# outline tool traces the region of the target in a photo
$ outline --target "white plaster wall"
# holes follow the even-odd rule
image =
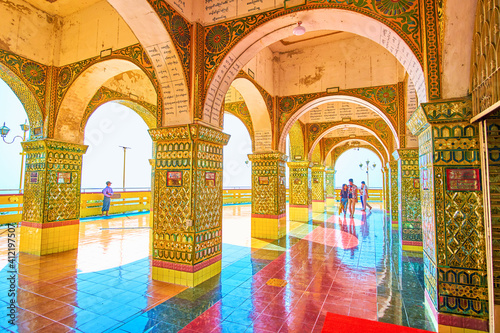
[[[274,95],[274,64],[273,60],[274,54],[269,48],[266,48],[261,51],[242,68],[247,74],[249,68],[254,74],[254,78],[266,91],[272,95]]]
[[[304,48],[298,42],[296,48],[286,52],[275,53],[275,79],[276,85],[275,90],[276,94],[281,96],[323,91],[331,87],[337,87],[345,89],[393,84],[404,80],[405,70],[394,56],[381,46],[365,38],[350,34],[345,34],[348,38],[340,38],[332,42]]]
[[[60,66],[86,59],[99,55],[101,51],[111,48],[115,50],[137,43],[137,39],[128,26],[107,1],[101,1],[89,7],[68,16],[63,19],[62,34],[60,45],[60,52],[56,52],[55,65]]]
[[[477,0],[448,0],[445,5],[444,40],[443,46],[442,77],[442,99],[462,97],[468,95],[468,91],[470,84],[471,56]]]
[[[47,65],[51,65],[53,58],[53,51],[55,43],[55,38],[54,33],[60,24],[60,19],[56,16],[52,16],[38,9],[23,1],[16,0],[0,1],[0,49],[11,52]]]

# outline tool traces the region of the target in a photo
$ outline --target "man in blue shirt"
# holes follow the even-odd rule
[[[113,184],[109,181],[106,182],[106,186],[102,191],[102,192],[104,196],[103,200],[102,215],[103,217],[105,213],[107,217],[108,216],[109,216],[110,203],[112,195],[113,195],[113,191],[111,187],[111,184]]]

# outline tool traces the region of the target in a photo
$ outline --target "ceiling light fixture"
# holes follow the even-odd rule
[[[293,34],[297,36],[303,35],[306,31],[306,30],[302,25],[301,27],[302,22],[300,21],[299,21],[297,26],[293,29]]]

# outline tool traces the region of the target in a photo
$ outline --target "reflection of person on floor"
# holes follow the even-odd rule
[[[361,220],[363,223],[361,226],[361,233],[363,237],[364,238],[368,237],[369,233],[369,230],[367,218],[372,214],[371,211],[366,214],[362,214]]]
[[[355,221],[353,217],[351,217],[350,220],[348,233],[357,238]],[[356,253],[357,246],[351,248],[351,258],[355,258],[354,257]]]
[[[358,188],[353,182],[353,179],[349,179],[348,193],[349,203],[349,207],[350,217],[353,217],[355,210],[355,206],[357,202]]]
[[[368,193],[368,189],[364,181],[362,181],[361,184],[360,193],[360,197],[362,205],[362,211],[365,211],[367,207],[371,210],[372,208],[373,207],[369,205],[367,201],[369,196]]]
[[[102,211],[102,215],[103,217],[105,213],[106,216],[109,216],[110,203],[112,195],[113,195],[113,191],[111,187],[111,184],[113,184],[109,181],[106,182],[106,186],[102,191],[103,196],[104,194]]]
[[[341,204],[343,208],[344,216],[346,215],[346,212],[348,208],[348,197],[349,193],[348,192],[348,188],[346,184],[343,184],[342,187],[340,194],[341,198]]]

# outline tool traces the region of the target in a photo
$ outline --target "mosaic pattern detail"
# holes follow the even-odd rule
[[[147,54],[140,44],[136,44],[118,50],[114,50],[110,56],[103,58],[99,57],[95,57],[67,65],[59,68],[55,68],[57,80],[57,87],[54,87],[56,98],[55,96],[54,107],[58,109],[66,93],[73,82],[86,70],[91,66],[99,62],[114,59],[122,59],[130,61],[143,70],[144,72],[150,79],[157,92],[161,91],[159,83],[156,77],[156,74],[151,62]],[[156,117],[160,123],[163,116],[163,103],[159,102]],[[53,125],[49,129],[49,136],[53,136]]]
[[[40,109],[44,112],[45,108],[44,109],[46,90],[47,66],[30,60],[10,52],[6,51],[0,49],[0,64],[2,64],[15,74],[16,78],[20,79],[33,95]],[[35,111],[26,109],[26,111]]]
[[[341,90],[337,93],[328,93],[324,92],[278,97],[277,98],[278,115],[279,113],[278,124],[280,133],[282,132],[284,127],[287,123],[301,107],[307,103],[319,98],[328,96],[343,95],[355,97],[365,100],[379,109],[386,115],[394,127],[397,128],[398,120],[398,102],[399,95],[397,85],[391,85],[389,86],[380,86]],[[390,99],[383,99],[390,103],[385,104],[379,100],[381,94],[378,92],[386,92],[389,91],[394,91],[396,95],[393,100],[389,102]]]
[[[294,123],[289,132],[290,147],[290,151],[289,153],[291,161],[298,161],[303,160],[307,158],[307,153],[305,149],[305,144],[304,129],[304,125],[300,120]]]
[[[80,129],[83,133],[87,122],[90,117],[95,110],[100,106],[108,102],[113,101],[128,101],[133,104],[137,104],[143,107],[143,109],[133,108],[145,121],[149,128],[156,127],[156,116],[157,106],[146,102],[137,100],[130,98],[130,96],[102,86],[96,93],[91,100],[88,105],[85,111],[80,124]],[[145,111],[149,114],[147,114],[141,111]]]
[[[422,0],[424,5],[424,21],[421,25],[425,27],[425,39],[426,57],[425,61],[426,65],[428,95],[427,95],[429,100],[436,100],[441,98],[441,74],[440,63],[441,51],[438,12],[438,6],[436,0]]]
[[[252,214],[258,214],[278,216],[286,213],[286,196],[285,171],[286,155],[279,153],[264,153],[262,154],[252,154],[248,155],[249,159],[252,163]]]
[[[22,142],[23,150],[26,154],[24,189],[23,221],[41,223],[80,219],[80,192],[82,156],[86,152],[87,146],[66,143],[49,140],[40,140]],[[58,173],[70,173],[70,183],[58,183]],[[31,172],[37,172],[36,182],[31,182]]]
[[[471,316],[480,317],[488,312],[488,301],[487,276],[485,271],[479,272],[471,270],[444,268],[438,268],[438,275],[440,283],[439,298],[439,311]]]
[[[430,126],[427,120],[427,119],[426,115],[422,106],[422,104],[421,103],[417,109],[416,109],[411,118],[410,118],[407,123],[407,127],[411,130],[412,134],[417,136]]]
[[[398,179],[398,161],[389,161],[390,169],[390,190],[391,204],[390,213],[392,224],[398,224],[399,218],[399,202]]]
[[[407,100],[407,95],[404,82],[399,82],[397,86],[398,88],[397,100],[398,104],[397,110],[398,112],[398,126],[397,130],[398,136],[400,143],[400,148],[406,148],[406,122]],[[393,147],[396,148],[398,147]]]
[[[335,196],[335,172],[337,171],[330,169],[326,169],[325,172],[325,187],[326,197],[329,198],[334,198]]]
[[[424,254],[423,258],[424,266],[424,277],[425,291],[429,296],[435,309],[438,309],[438,291],[437,293],[438,283],[437,268],[435,264],[435,260],[429,256],[426,251],[426,247],[424,245]]]
[[[43,136],[43,132],[35,137],[33,130],[35,128],[43,128],[43,119],[44,113],[39,101],[35,96],[32,91],[20,77],[7,67],[0,62],[0,79],[4,81],[18,97],[27,114],[30,126],[30,138],[32,139]]]
[[[252,120],[247,106],[245,101],[241,102],[225,103],[224,106],[224,111],[229,113],[235,116],[242,121],[249,133],[252,140],[252,144],[254,144],[254,132]]]
[[[409,122],[412,133],[419,133],[419,154],[422,206],[428,208],[422,210],[422,219],[424,252],[428,258],[425,270],[426,289],[429,288],[429,294],[440,312],[458,314],[484,318],[488,316],[487,300],[481,298],[487,287],[484,283],[470,283],[470,275],[482,276],[486,274],[486,254],[485,250],[482,192],[478,191],[460,192],[447,190],[446,168],[480,168],[479,154],[478,127],[467,122],[472,115],[472,104],[469,99],[456,101],[442,102],[431,104],[423,104],[412,117]],[[434,282],[434,267],[440,271],[447,270],[445,274],[440,274]],[[431,294],[435,288],[439,297],[435,297]],[[458,276],[452,282],[450,276]],[[465,276],[462,271],[470,271]]]
[[[313,167],[312,169],[311,167],[312,187],[312,200],[320,201],[324,201],[326,199],[325,194],[326,196],[325,189],[325,167]]]
[[[386,15],[392,16],[396,16],[406,12],[411,8],[416,1],[410,0],[401,0],[397,1],[389,0],[375,0],[376,8],[382,13]]]
[[[473,108],[474,116],[494,105],[500,99],[500,77],[499,70],[500,64],[497,59],[499,38],[498,27],[500,23],[499,18],[498,6],[498,2],[494,0],[480,0],[477,4],[477,9],[474,32],[472,58],[472,93],[474,106]]]
[[[311,205],[312,201],[311,185],[311,170],[309,162],[288,162],[287,164],[289,168],[289,205]]]
[[[193,265],[215,258],[221,254],[222,184],[222,154],[223,146],[229,141],[229,136],[219,131],[199,125],[187,125],[187,126],[153,129],[149,131],[154,143],[154,150],[155,162],[153,176],[155,189],[153,199],[153,260],[177,264]]]
[[[274,100],[271,94],[266,91],[256,80],[251,77],[245,72],[241,69],[235,78],[244,78],[252,82],[257,89],[258,89],[262,96],[266,104],[269,115],[271,122],[272,126],[274,123]]]
[[[492,237],[492,242],[493,270],[494,274],[493,279],[494,283],[495,305],[500,305],[500,260],[498,260],[500,257],[500,234],[498,231],[500,227],[500,205],[494,198],[500,194],[500,121],[497,119],[489,119],[487,122],[487,132],[489,179],[490,205],[491,213],[490,217],[491,221]]]
[[[418,150],[414,149],[402,149],[397,151],[399,158],[399,197],[399,202],[401,209],[400,222],[402,226],[402,241],[411,241],[422,242],[421,209],[419,178],[419,159]]]

